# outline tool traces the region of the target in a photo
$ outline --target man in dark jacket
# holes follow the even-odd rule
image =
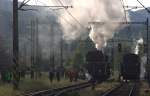
[[[49,72],[49,78],[52,84],[54,77],[54,73],[51,69]]]

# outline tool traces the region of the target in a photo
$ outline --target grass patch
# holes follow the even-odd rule
[[[64,79],[64,78],[60,80],[62,81],[58,82],[56,81],[58,80],[55,80],[51,83],[48,78],[48,73],[44,73],[41,78],[40,78],[36,80],[30,79],[30,76],[25,76],[27,77],[23,79],[23,78],[21,79],[19,89],[18,91],[14,91],[12,85],[10,84],[1,84],[0,87],[0,96],[21,96],[21,94],[29,93],[33,91],[41,90],[46,89],[50,89],[62,87],[72,85],[78,83],[84,82],[85,81],[73,82],[69,82],[69,80],[68,79]]]
[[[21,95],[19,91],[14,91],[12,85],[8,84],[2,84],[4,85],[0,85],[0,96],[20,96]]]

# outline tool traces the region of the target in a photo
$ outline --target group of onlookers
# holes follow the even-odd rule
[[[68,79],[70,82],[74,81],[78,81],[78,79],[87,80],[91,80],[91,76],[87,73],[89,72],[85,72],[85,71],[73,68],[67,68],[69,69],[64,69],[63,71],[58,69],[56,70],[49,70],[49,78],[50,82],[53,82],[54,79],[58,81],[58,83],[61,79],[62,78]]]

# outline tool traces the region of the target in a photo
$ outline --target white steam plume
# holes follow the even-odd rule
[[[147,60],[147,58],[145,54],[141,57],[141,74],[140,75],[141,79],[144,79],[146,70],[145,68]]]
[[[66,12],[62,15],[63,17],[64,18],[71,23],[71,24],[64,22],[64,19],[61,19],[61,22],[64,29],[64,38],[67,40],[74,40],[80,37],[84,34],[88,34],[89,32],[83,26],[87,27],[89,22],[94,21],[107,22],[109,22],[101,26],[97,25],[92,25],[92,30],[89,35],[92,40],[95,44],[97,49],[100,49],[106,45],[106,41],[111,38],[112,38],[114,33],[120,28],[120,24],[118,24],[108,23],[111,22],[124,21],[124,14],[122,6],[120,0],[74,0],[70,3],[73,5],[73,8],[67,10],[70,12],[71,12],[74,17],[78,19],[78,21],[82,24],[80,24],[77,22]],[[65,3],[64,4],[65,6]]]
[[[139,54],[139,45],[143,44],[144,40],[143,42],[143,38],[139,38],[141,39],[137,40],[135,50],[134,48],[134,53],[137,54]]]

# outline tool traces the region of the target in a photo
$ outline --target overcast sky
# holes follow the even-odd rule
[[[126,5],[129,4],[127,5],[136,6],[134,5],[138,6],[142,6],[136,1],[138,0],[123,0]],[[147,7],[150,7],[150,0],[139,0],[141,3]]]
[[[129,6],[142,6],[137,2],[137,0],[123,0],[125,4],[125,5],[129,5]],[[37,3],[36,1],[41,1],[41,2],[45,2],[46,4],[52,4],[53,5],[52,3],[53,3],[54,1],[57,1],[57,0],[32,0],[29,2],[29,4],[35,4],[35,1]],[[150,7],[150,0],[139,0],[142,4],[144,4],[146,7]],[[19,1],[23,1],[23,0],[19,0]],[[62,0],[64,2],[65,0]],[[68,0],[69,1],[69,0]],[[39,3],[39,2],[38,3]]]

